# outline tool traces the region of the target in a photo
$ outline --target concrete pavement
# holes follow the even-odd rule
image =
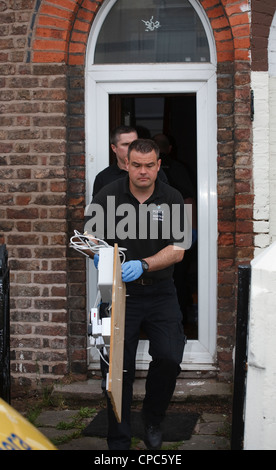
[[[185,402],[191,400],[204,400],[206,401],[211,399],[230,400],[232,395],[230,384],[217,382],[215,379],[192,379],[178,379],[177,381],[173,399],[174,402]],[[103,398],[101,386],[101,380],[91,379],[84,382],[77,382],[70,384],[66,384],[56,385],[53,390],[52,397],[62,397],[68,402],[79,402],[92,403]],[[145,392],[145,379],[139,379],[139,378],[134,381],[133,401],[139,401],[143,400]]]
[[[229,415],[231,396],[231,389],[229,385],[218,383],[214,380],[186,380],[182,379],[178,381],[171,405],[185,410],[186,407],[193,406],[200,415],[191,437],[188,441],[174,442],[164,442],[162,450],[182,451],[187,450],[230,450],[230,433],[231,419]],[[96,415],[99,410],[99,403],[104,406],[100,380],[90,380],[82,382],[56,386],[51,396],[58,402],[64,401],[67,405],[67,409],[43,411],[37,418],[36,425],[41,432],[54,442],[59,450],[81,450],[104,451],[108,450],[106,440],[98,437],[84,437],[81,433],[81,429],[87,426]],[[139,406],[144,395],[145,379],[137,379],[134,388],[134,402]],[[142,440],[134,439],[131,450],[144,451],[146,448]],[[220,407],[223,403],[227,405]]]
[[[98,437],[86,437],[82,436],[77,427],[70,427],[70,429],[60,429],[60,423],[65,423],[69,424],[73,422],[75,416],[78,416],[80,410],[65,410],[61,411],[43,411],[37,420],[37,427],[43,434],[53,441],[59,450],[81,450],[104,451],[108,450],[106,440]],[[162,448],[163,451],[170,450],[176,451],[193,450],[229,450],[230,446],[229,437],[224,435],[228,433],[227,415],[220,413],[204,413],[200,416],[190,440],[179,442],[164,442]],[[146,449],[144,442],[135,440],[132,445],[132,450],[142,451]]]

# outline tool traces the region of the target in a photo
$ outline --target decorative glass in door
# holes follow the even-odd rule
[[[138,0],[118,0],[114,5],[105,20],[99,34],[95,51],[94,64],[169,63],[210,62],[210,50],[205,30],[196,11],[188,0]]]

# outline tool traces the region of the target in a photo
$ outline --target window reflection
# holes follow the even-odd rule
[[[203,25],[198,15],[188,0],[138,0],[118,0],[113,7],[105,20],[100,32],[96,46],[94,64],[126,63],[159,63],[166,62],[170,63],[189,62],[210,62],[210,55],[208,41]]]

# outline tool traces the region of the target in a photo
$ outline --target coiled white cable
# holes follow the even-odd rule
[[[86,234],[82,234],[75,230],[74,229],[74,234],[70,240],[70,247],[81,253],[88,258],[91,258],[86,252],[88,250],[95,255],[95,254],[99,254],[99,249],[105,247],[111,247],[108,243],[101,239],[94,237],[91,240]],[[119,254],[122,258],[121,264],[124,264],[126,257],[124,252],[127,249],[119,247]]]

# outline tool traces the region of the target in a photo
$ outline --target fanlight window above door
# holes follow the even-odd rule
[[[207,36],[201,20],[196,11],[188,0],[117,0],[107,16],[99,33],[95,49],[94,64],[143,63],[165,63],[210,62],[210,51]]]

